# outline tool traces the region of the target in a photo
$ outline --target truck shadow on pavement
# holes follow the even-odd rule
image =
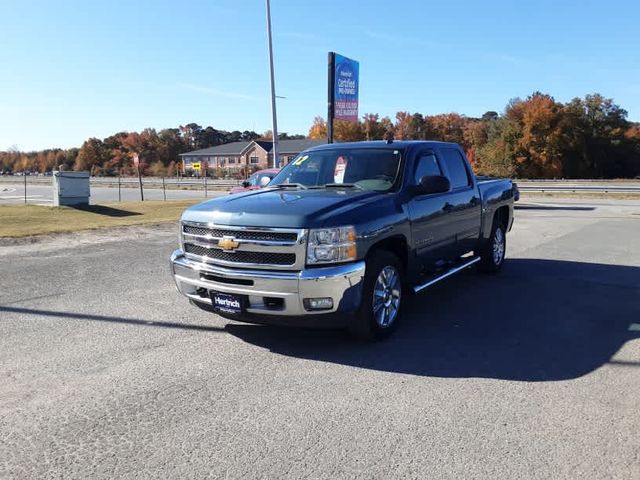
[[[640,322],[640,267],[522,258],[509,260],[497,276],[481,276],[472,271],[444,282],[433,289],[406,302],[401,325],[389,341],[370,344],[355,342],[340,331],[295,329],[229,323],[226,328],[228,332],[245,341],[283,355],[383,371],[424,376],[455,378],[474,377],[526,381],[556,381],[578,378],[608,363],[623,368],[640,367],[640,359],[612,360],[617,351],[629,340],[640,337],[636,324]]]
[[[135,216],[142,215],[142,213],[101,205],[82,205],[78,206],[73,206],[72,208],[94,214],[117,218],[122,217]]]
[[[67,320],[74,320],[103,322],[130,325],[148,327],[153,327],[186,330],[192,330],[210,332],[218,332],[226,330],[222,327],[162,321],[154,321],[141,319],[91,314],[62,311],[57,311],[19,307],[13,307],[8,305],[0,305],[0,312],[35,316],[33,317],[56,318]],[[46,298],[50,295],[34,297],[32,299]]]

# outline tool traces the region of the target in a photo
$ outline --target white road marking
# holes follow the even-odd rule
[[[15,195],[11,196],[0,196],[0,200],[22,199],[25,199],[24,195]],[[42,195],[27,195],[27,199],[37,199],[42,198]]]
[[[636,331],[640,332],[640,323],[631,323],[629,326],[629,331]]]

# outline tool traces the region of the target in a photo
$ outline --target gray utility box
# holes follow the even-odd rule
[[[85,205],[89,204],[90,190],[90,172],[86,171],[53,171],[53,206]]]

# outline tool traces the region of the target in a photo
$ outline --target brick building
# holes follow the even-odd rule
[[[235,142],[181,154],[182,174],[188,174],[194,171],[193,165],[198,163],[202,169],[207,164],[210,174],[220,169],[230,175],[236,175],[242,172],[244,167],[249,167],[250,170],[269,168],[273,167],[272,156],[273,143],[270,141],[257,140],[251,141]],[[303,140],[279,140],[278,145],[278,166],[282,167],[303,150],[326,142],[319,140],[301,139]]]

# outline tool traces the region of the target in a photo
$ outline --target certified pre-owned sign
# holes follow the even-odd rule
[[[359,79],[359,63],[353,60],[338,54],[334,54],[334,76],[333,80],[334,106],[334,118],[336,119],[354,122],[358,120],[358,101]]]

